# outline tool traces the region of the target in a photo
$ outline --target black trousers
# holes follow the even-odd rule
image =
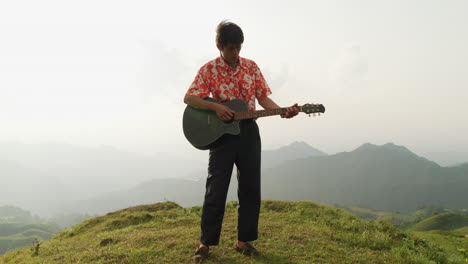
[[[201,243],[208,245],[218,245],[220,237],[223,218],[225,210],[226,198],[234,163],[237,168],[239,206],[238,211],[238,240],[246,242],[258,239],[258,223],[261,200],[260,188],[261,154],[261,143],[258,126],[254,120],[242,120],[240,124],[241,131],[240,135],[224,135],[210,150],[207,183],[201,221]]]

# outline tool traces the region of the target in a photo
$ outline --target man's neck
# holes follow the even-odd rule
[[[221,53],[221,57],[223,60],[230,68],[235,69],[237,68],[240,63],[240,59],[238,59],[235,63],[231,63],[224,59],[224,58]]]

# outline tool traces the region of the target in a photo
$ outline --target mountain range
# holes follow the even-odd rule
[[[390,143],[379,146],[367,143],[350,152],[344,152],[328,156],[299,159],[290,162],[285,166],[279,166],[264,171],[264,193],[267,199],[277,199],[281,197],[290,200],[313,200],[331,204],[337,204],[346,206],[357,205],[363,207],[389,211],[410,211],[421,205],[437,205],[450,208],[468,208],[468,166],[442,167],[436,163],[417,155],[406,148]]]
[[[184,206],[202,205],[207,165],[197,160],[181,158],[173,155],[162,153],[151,156],[145,156],[108,147],[86,148],[60,144],[43,144],[1,143],[0,148],[0,176],[2,180],[0,187],[0,205],[16,205],[41,216],[50,216],[79,213],[100,214],[134,205],[166,201],[174,201]],[[366,143],[352,151],[329,155],[302,142],[295,142],[277,149],[262,151],[262,195],[263,199],[298,200],[310,200],[343,206],[357,206],[390,211],[409,211],[423,205],[436,205],[452,208],[468,208],[468,163],[447,167],[443,167],[410,151],[406,147],[393,144],[377,145]],[[237,184],[234,172],[227,200],[235,200]]]
[[[343,206],[358,206],[381,210],[406,212],[425,205],[436,205],[449,208],[468,208],[468,164],[451,167],[442,167],[435,163],[410,151],[406,147],[393,144],[377,145],[367,143],[350,152],[343,152],[332,155],[327,155],[303,143],[298,142],[284,148],[264,153],[263,163],[270,166],[264,166],[262,174],[262,198],[293,201],[310,200]],[[96,197],[75,202],[61,209],[63,210],[71,208],[94,214],[99,214],[130,206],[160,201],[173,201],[184,206],[202,205],[203,200],[205,179],[196,180],[174,179],[156,179],[144,182],[134,187],[108,193],[104,193]],[[302,158],[279,154],[289,151],[288,147],[303,149]],[[235,173],[231,180],[228,200],[236,200],[236,184]],[[283,160],[268,160],[268,156],[278,158],[278,156],[288,156]]]

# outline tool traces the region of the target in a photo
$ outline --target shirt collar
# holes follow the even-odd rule
[[[225,63],[224,59],[221,56],[216,59],[216,64],[219,66],[227,69],[229,66]],[[247,67],[245,59],[239,56],[239,63],[238,67],[242,68],[243,69],[247,69]]]
[[[247,69],[247,67],[245,59],[241,57],[239,57],[239,66],[244,69]]]

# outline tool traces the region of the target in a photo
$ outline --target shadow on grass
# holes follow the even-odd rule
[[[290,258],[283,256],[273,254],[269,253],[262,253],[262,255],[258,257],[255,258],[256,262],[260,263],[271,264],[296,264],[297,262],[292,261]]]
[[[248,260],[248,263],[253,263],[276,264],[295,264],[298,262],[293,262],[287,257],[276,255],[269,253],[263,253],[262,251],[262,255],[257,257],[248,257],[239,255],[239,257],[221,256],[211,255],[208,261],[203,263],[207,264],[244,264],[247,262],[244,260]]]

